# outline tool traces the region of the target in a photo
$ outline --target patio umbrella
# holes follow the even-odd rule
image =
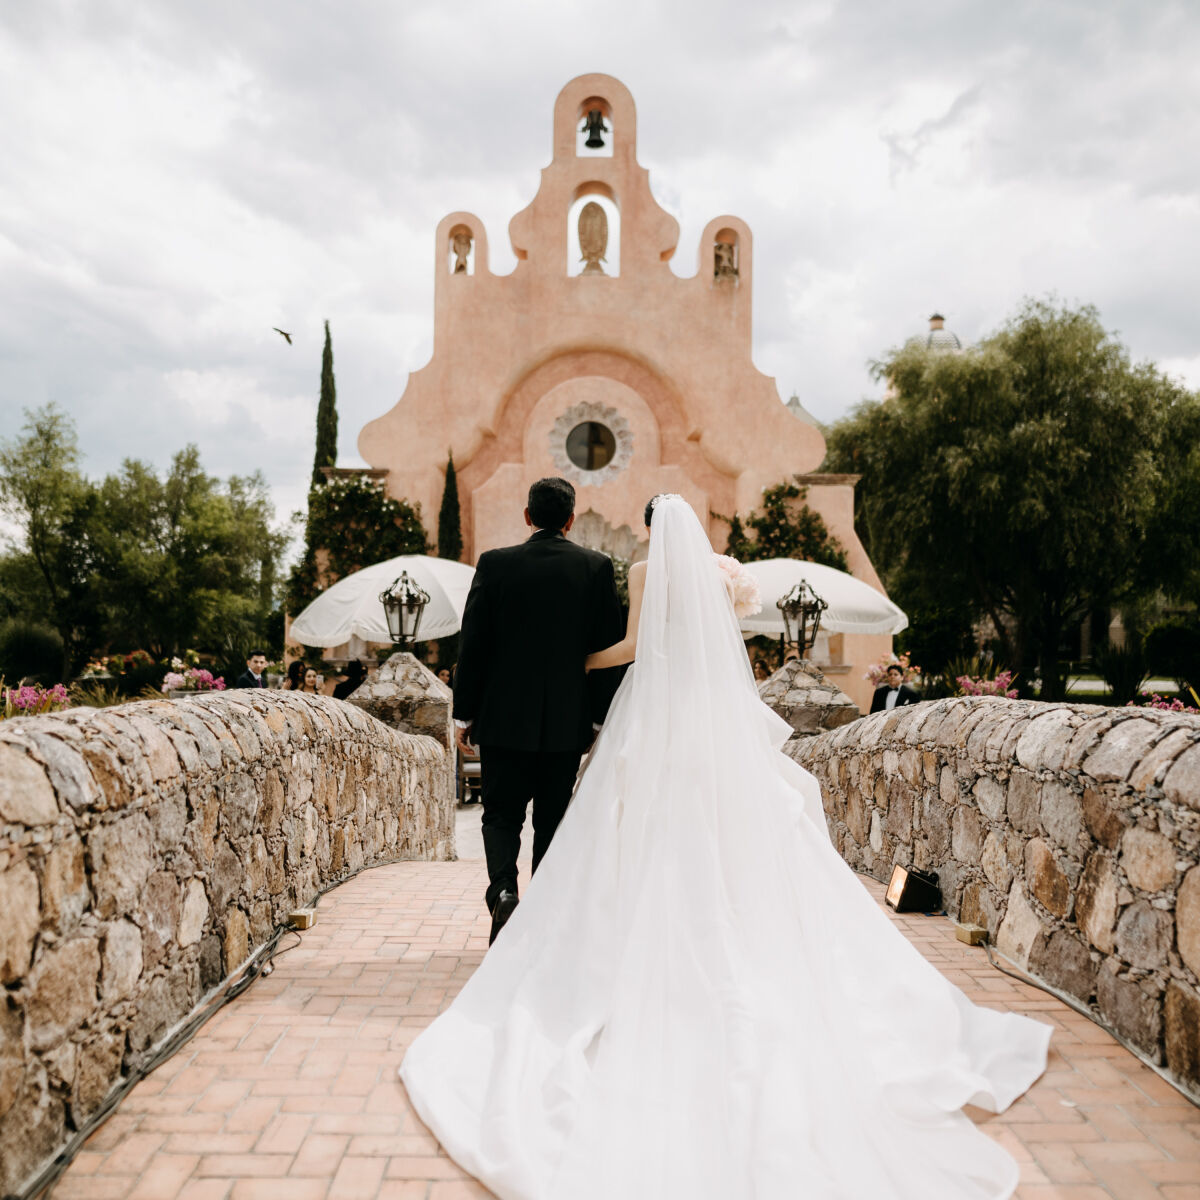
[[[745,567],[759,582],[763,607],[760,612],[739,622],[742,631],[748,635],[785,633],[782,615],[775,603],[803,579],[828,606],[821,619],[821,629],[837,633],[872,634],[896,634],[908,626],[907,615],[878,590],[847,573],[824,565],[792,559],[772,559],[745,563]]]
[[[345,644],[353,634],[368,642],[387,643],[391,640],[380,595],[403,571],[430,596],[418,630],[418,640],[423,641],[448,636],[459,631],[463,609],[474,574],[474,568],[460,562],[421,555],[404,555],[374,564],[338,580],[307,606],[292,622],[288,637],[308,646],[331,647]]]

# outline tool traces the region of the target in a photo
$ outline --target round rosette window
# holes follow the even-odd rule
[[[601,485],[613,478],[627,466],[632,454],[633,437],[624,418],[614,408],[592,403],[580,403],[558,417],[551,434],[551,457],[559,471],[574,483],[589,486]]]

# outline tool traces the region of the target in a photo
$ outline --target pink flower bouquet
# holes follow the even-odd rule
[[[736,559],[727,555],[715,554],[714,559],[721,572],[738,620],[758,613],[762,608],[760,588],[757,579]]]

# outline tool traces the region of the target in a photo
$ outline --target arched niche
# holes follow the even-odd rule
[[[738,284],[740,276],[740,238],[737,230],[729,227],[724,227],[717,231],[713,239],[712,254],[713,265],[712,272],[714,284]]]
[[[612,107],[606,99],[598,96],[591,96],[579,104],[577,122],[576,155],[580,157],[611,158],[617,132],[614,126]],[[590,135],[603,143],[598,147],[591,147],[587,145]]]
[[[620,210],[616,195],[610,186],[600,181],[591,181],[577,186],[567,213],[567,275],[571,277],[582,276],[617,276],[620,272],[621,227]],[[581,242],[581,218],[589,204],[596,204],[604,214],[603,258],[588,262]],[[587,220],[587,225],[594,227],[596,222]]]
[[[475,257],[476,239],[474,229],[463,223],[458,223],[448,231],[446,249],[448,273],[452,275],[473,275],[475,271]]]

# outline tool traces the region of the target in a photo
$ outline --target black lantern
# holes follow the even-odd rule
[[[384,608],[390,636],[394,644],[410,647],[415,641],[424,609],[431,597],[411,579],[405,571],[379,597]]]
[[[801,580],[776,602],[783,617],[787,639],[803,653],[812,648],[817,636],[822,615],[829,605],[813,591],[806,581]]]
[[[584,119],[584,127],[588,135],[584,144],[588,148],[593,150],[603,148],[605,144],[602,135],[608,131],[608,127],[604,121],[602,109],[589,109]]]

